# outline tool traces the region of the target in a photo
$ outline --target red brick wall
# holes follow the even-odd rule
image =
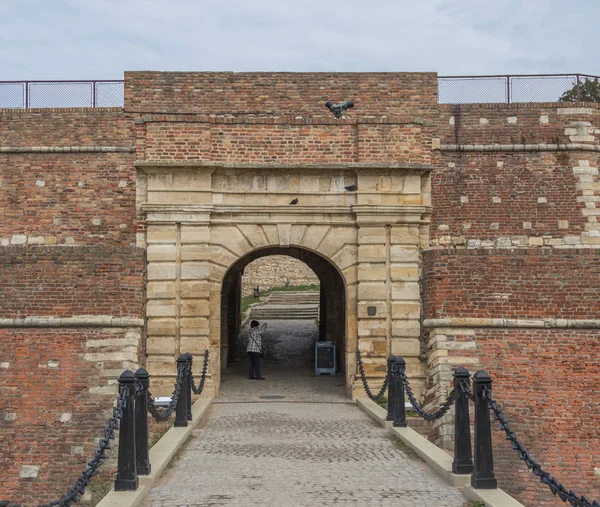
[[[24,235],[44,244],[90,244],[99,243],[117,245],[135,244],[135,171],[133,167],[134,153],[12,153],[0,155],[0,238],[4,243],[12,241],[12,235]],[[0,146],[5,147],[65,147],[78,146],[125,147],[134,145],[133,121],[118,109],[0,111]]]
[[[92,352],[114,352],[118,347],[86,347],[86,340],[123,338],[125,330],[81,329],[0,329],[0,358],[10,366],[0,369],[0,498],[33,505],[58,499],[71,485],[92,457],[116,396],[116,385],[112,394],[90,394],[90,388],[106,386],[107,378],[102,376],[102,369],[122,370],[120,361],[105,360],[101,362],[84,360],[84,354]],[[40,466],[38,478],[18,479],[22,465]],[[73,417],[67,422],[60,422],[62,413],[70,413]],[[6,420],[5,414],[17,414],[14,421]],[[75,454],[73,447],[83,447],[83,454]],[[48,367],[48,361],[58,361],[58,367]]]
[[[437,109],[437,77],[435,73],[244,73],[219,72],[125,72],[125,107],[128,112],[145,113],[167,113],[176,112],[214,114],[225,114],[304,115],[331,118],[331,114],[323,104],[330,99],[336,102],[355,99],[355,109],[350,111],[349,115],[373,115],[378,116],[404,114],[408,111],[417,114]]]
[[[1,146],[92,146],[96,145],[115,146],[129,146],[134,144],[133,121],[119,108],[100,108],[96,109],[86,108],[76,109],[30,109],[26,110],[12,109],[0,109],[0,132]]]
[[[16,247],[0,248],[0,309],[0,318],[12,318],[32,316],[53,316],[66,317],[80,315],[105,315],[135,317],[143,317],[145,251],[134,247],[114,247],[90,246],[86,247]]]
[[[449,351],[449,355],[473,355],[478,357],[482,366],[492,377],[494,398],[500,403],[511,424],[511,428],[528,448],[534,458],[568,488],[597,500],[600,479],[594,476],[594,470],[600,463],[600,396],[597,386],[600,382],[600,330],[531,329],[477,329],[474,336],[456,336],[457,341],[476,341],[478,349],[471,351]],[[498,422],[492,421],[492,430],[494,438],[494,463],[499,485],[528,507],[556,507],[565,505],[562,501],[553,498],[548,488],[529,472],[498,428]]]
[[[423,252],[424,318],[461,317],[498,318],[545,318],[600,319],[600,299],[597,294],[600,283],[600,252],[596,250],[561,250],[542,249],[502,250],[431,250]]]
[[[432,175],[432,200],[433,208],[431,239],[435,242],[442,239],[441,244],[453,244],[442,237],[455,237],[454,244],[465,244],[471,239],[487,240],[499,237],[551,235],[557,237],[582,234],[586,220],[581,212],[585,205],[577,199],[582,193],[578,186],[578,178],[573,171],[580,159],[588,159],[593,167],[598,165],[598,154],[589,151],[561,152],[458,152],[443,151],[435,155],[436,167]],[[585,108],[593,114],[557,114],[567,107],[576,107],[580,104],[535,104],[519,105],[483,104],[481,105],[441,106],[438,121],[439,134],[442,143],[466,145],[471,144],[553,144],[574,142],[565,130],[577,123],[590,123],[592,131],[600,124],[600,111],[596,105],[585,104]],[[537,203],[540,197],[546,198],[547,203]],[[587,140],[586,144],[596,144],[600,141]],[[568,227],[563,223],[559,228],[559,220],[568,222]],[[530,222],[530,228],[524,228],[524,222]],[[461,202],[461,197],[466,198],[469,202]],[[494,202],[493,198],[500,198],[500,202]]]

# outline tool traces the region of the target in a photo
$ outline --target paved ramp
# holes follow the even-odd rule
[[[343,396],[343,388],[336,384],[336,377],[311,377],[306,371],[287,372],[265,371],[266,381],[250,381],[231,374],[224,384],[224,395],[215,402],[205,419],[160,481],[152,490],[144,503],[145,507],[284,506],[399,506],[464,507],[471,505],[458,490],[445,484],[414,456]],[[302,383],[308,379],[313,382],[307,395]],[[320,380],[323,388],[320,395],[315,394]],[[272,399],[279,394],[286,398]]]

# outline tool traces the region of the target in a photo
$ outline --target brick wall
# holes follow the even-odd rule
[[[600,480],[593,472],[600,462],[600,450],[596,444],[600,438],[600,394],[595,387],[600,381],[600,369],[598,365],[600,354],[600,330],[546,329],[476,329],[474,335],[462,335],[458,328],[455,334],[446,338],[459,342],[476,342],[477,348],[468,350],[449,350],[448,355],[478,358],[481,366],[492,376],[494,396],[502,406],[513,430],[528,448],[534,458],[553,474],[568,488],[592,498],[597,497]],[[499,430],[497,422],[491,421],[494,440],[494,464],[500,487],[512,494],[528,507],[556,507],[564,505],[563,501],[553,498],[548,488],[531,474]]]
[[[103,427],[110,416],[117,389],[114,382],[124,367],[133,368],[139,357],[139,331],[123,329],[0,329],[0,467],[0,497],[35,505],[58,499],[74,481],[92,457]],[[28,471],[36,476],[28,478],[19,477]]]
[[[593,151],[545,151],[548,145],[597,145],[600,141],[600,111],[596,105],[560,104],[532,104],[522,105],[484,104],[482,105],[440,106],[438,127],[443,150],[435,156],[436,166],[432,176],[432,200],[433,208],[431,239],[433,245],[478,247],[555,245],[598,244],[595,239],[576,239],[595,227],[588,218],[589,206],[597,198],[594,183],[598,183],[598,153]],[[444,145],[478,145],[483,151],[449,151]],[[511,146],[523,145],[514,152],[482,149],[495,144]]]
[[[460,317],[481,318],[547,318],[600,319],[600,300],[596,291],[600,284],[600,252],[593,250],[556,251],[551,249],[479,250],[430,250],[423,253],[424,318]]]
[[[67,317],[81,315],[109,315],[117,317],[142,317],[144,300],[144,250],[133,247],[117,247],[90,246],[81,248],[67,247],[14,247],[0,248],[0,294],[0,318],[21,318],[29,316],[50,316]]]
[[[60,110],[0,111],[0,149],[14,151],[0,153],[0,245],[34,244],[57,245],[92,244],[99,243],[117,245],[135,244],[135,172],[133,165],[134,154],[125,152],[65,153],[17,152],[13,149],[38,148],[96,147],[100,149],[131,148],[135,145],[131,121],[120,110]]]
[[[419,115],[437,109],[437,77],[435,73],[288,73],[176,72],[125,72],[125,107],[128,112],[145,113],[158,113],[251,114],[323,117],[333,117],[324,104],[330,99],[337,103],[346,100],[355,99],[355,108],[349,114],[384,116],[403,114],[408,111]]]

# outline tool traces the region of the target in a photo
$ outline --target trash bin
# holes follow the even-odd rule
[[[335,342],[329,341],[317,341],[315,344],[315,375],[320,375],[324,374],[335,375],[336,361],[336,346]]]

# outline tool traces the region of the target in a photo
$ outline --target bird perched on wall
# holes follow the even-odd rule
[[[349,186],[345,186],[345,189],[348,191],[356,191],[357,189],[357,185],[351,185]]]
[[[290,202],[290,205],[295,205],[300,201],[296,198],[294,199]]]

